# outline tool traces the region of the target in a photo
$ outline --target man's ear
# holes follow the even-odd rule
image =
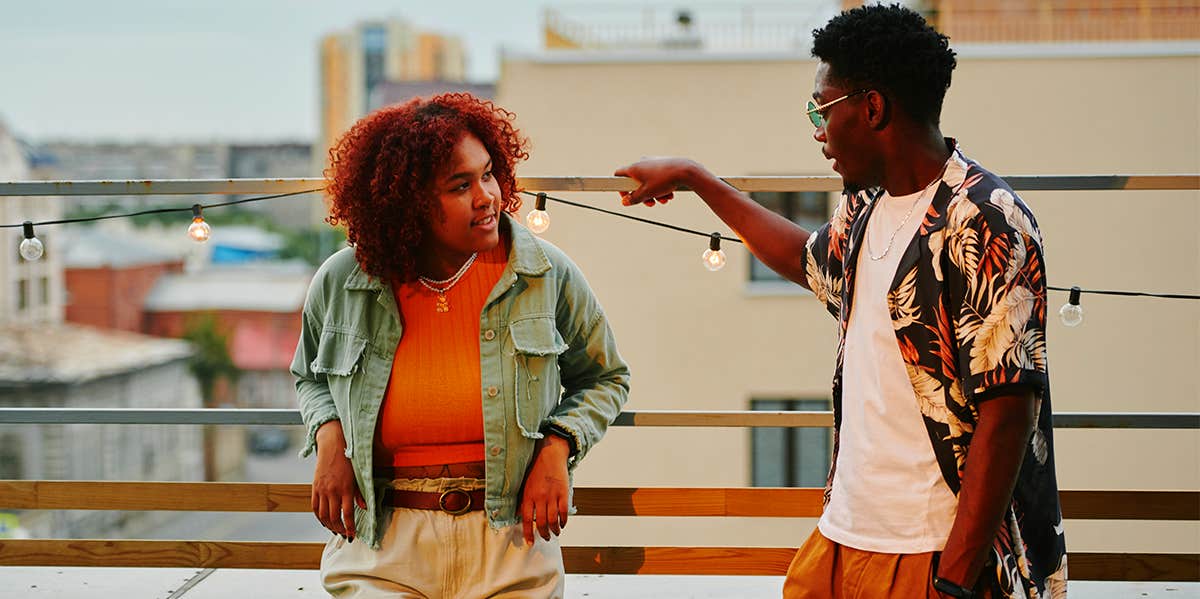
[[[866,93],[867,119],[868,124],[872,129],[879,130],[885,128],[890,121],[892,105],[887,97],[881,93],[875,90],[871,90]]]

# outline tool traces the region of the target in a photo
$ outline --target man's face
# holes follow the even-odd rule
[[[813,131],[814,139],[822,144],[822,152],[826,158],[833,160],[832,169],[841,176],[846,187],[852,189],[860,189],[876,185],[877,181],[872,166],[875,154],[872,131],[867,121],[866,94],[858,93],[834,103],[819,111],[824,123]],[[813,100],[817,105],[827,104],[858,91],[832,77],[830,66],[820,61],[816,73]]]

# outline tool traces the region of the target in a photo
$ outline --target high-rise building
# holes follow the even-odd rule
[[[430,81],[457,83],[465,79],[466,61],[464,48],[459,38],[419,30],[403,19],[362,21],[350,30],[329,34],[320,42],[320,138],[314,148],[314,162],[319,173],[327,162],[327,150],[355,121],[377,107],[372,104],[372,92],[386,83],[399,82]]]

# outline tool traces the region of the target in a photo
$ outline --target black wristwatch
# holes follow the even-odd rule
[[[975,599],[975,592],[958,584],[941,578],[935,575],[933,578],[933,587],[940,592],[951,597],[959,599]]]
[[[574,436],[569,432],[557,425],[553,424],[546,424],[540,431],[543,435],[550,434],[562,438],[568,442],[569,450],[569,457],[574,457],[578,452],[578,448]]]

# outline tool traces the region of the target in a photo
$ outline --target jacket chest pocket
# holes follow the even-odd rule
[[[341,411],[349,407],[350,387],[354,375],[361,369],[364,351],[366,346],[366,339],[350,333],[326,329],[321,335],[316,355],[309,368],[315,374],[325,378],[335,402]]]
[[[515,418],[523,435],[529,438],[537,438],[541,436],[538,432],[542,421],[558,402],[561,386],[557,357],[568,348],[556,326],[553,318],[546,316],[522,319],[511,323],[508,328],[512,339],[515,365],[514,384]]]

